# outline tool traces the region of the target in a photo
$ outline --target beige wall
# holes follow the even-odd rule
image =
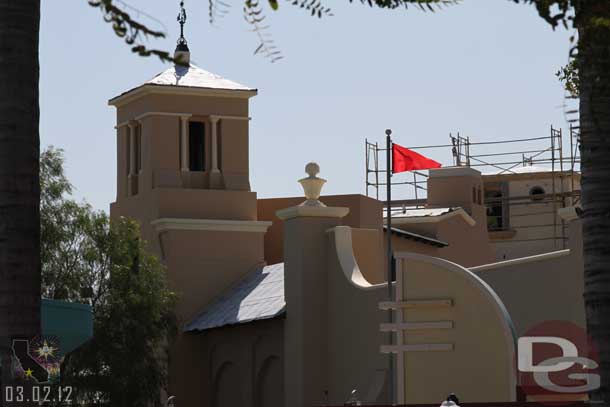
[[[329,373],[328,366],[328,341],[326,335],[329,325],[330,315],[328,277],[326,264],[327,258],[326,231],[341,223],[341,219],[329,213],[325,216],[298,216],[284,221],[284,246],[285,298],[287,306],[287,317],[284,327],[285,371],[289,372],[285,377],[285,405],[293,407],[308,407],[325,401],[328,390]]]
[[[173,362],[170,368],[169,379],[170,394],[177,396],[176,405],[226,407],[238,406],[249,407],[283,407],[283,318],[278,318],[273,320],[263,320],[246,324],[214,329],[198,333],[187,333],[178,337],[170,356]]]
[[[446,331],[436,330],[409,333],[406,343],[449,342],[456,346],[453,352],[414,352],[407,355],[405,376],[407,403],[437,403],[451,392],[459,393],[460,399],[468,402],[485,401],[514,401],[516,389],[515,352],[515,338],[510,328],[510,321],[497,298],[476,276],[461,267],[443,260],[419,255],[411,255],[421,257],[407,262],[405,271],[408,299],[452,299],[454,306],[450,309],[414,311],[407,311],[407,321],[412,322],[447,320],[454,322],[454,328]],[[387,322],[387,311],[380,311],[379,303],[388,301],[387,284],[372,285],[362,277],[368,272],[356,261],[357,253],[352,252],[355,245],[352,240],[355,230],[342,226],[328,232],[328,342],[327,381],[329,403],[340,403],[348,399],[351,391],[357,389],[361,401],[372,403],[387,403],[387,381],[388,355],[381,353],[380,347],[387,342],[387,334],[381,331],[380,324]],[[398,253],[399,259],[406,257]]]
[[[482,193],[483,185],[480,172],[474,169],[467,167],[445,167],[430,170],[427,185],[427,207],[461,207],[468,212],[472,214],[471,208],[475,205],[482,206]]]
[[[471,270],[493,287],[505,304],[513,319],[519,337],[540,322],[555,320],[563,320],[570,321],[581,327],[586,328],[583,297],[583,270],[581,228],[580,221],[570,221],[571,249],[523,259],[518,259],[472,268]]]
[[[405,399],[407,403],[434,403],[444,399],[450,393],[456,393],[462,402],[501,402],[514,401],[516,396],[516,341],[509,316],[501,301],[491,289],[471,272],[457,265],[441,259],[410,253],[397,253],[397,283],[401,290],[397,292],[397,298],[413,305],[409,308],[399,308],[398,321],[424,324],[415,328],[402,331],[403,339],[401,343],[408,345],[443,344],[451,346],[449,351],[409,351],[397,356],[405,361],[397,369],[404,368]],[[417,306],[416,301],[433,301],[449,300],[451,305],[433,304]],[[449,327],[435,328],[429,323],[449,323]]]
[[[395,252],[404,251],[419,253],[428,255],[433,256],[440,256],[440,254],[443,250],[443,248],[436,247],[409,239],[400,237],[393,233],[392,238],[392,247]],[[387,244],[384,236],[383,244],[384,250],[384,256],[385,258]],[[355,245],[354,246],[356,256],[358,252]],[[356,232],[354,229],[354,236]]]
[[[362,274],[366,280],[373,284],[379,284],[387,281],[386,268],[386,257],[385,246],[381,239],[384,237],[378,229],[352,228],[352,239],[355,256],[357,261],[360,266]]]
[[[353,388],[358,391],[359,398],[362,402],[383,404],[389,402],[388,393],[388,369],[389,357],[380,352],[380,346],[387,342],[387,334],[382,333],[379,328],[381,323],[387,321],[387,312],[380,310],[379,303],[388,299],[387,284],[370,285],[362,276],[370,273],[364,264],[356,263],[351,241],[347,242],[347,246],[341,247],[343,235],[335,228],[327,237],[328,251],[329,255],[327,264],[328,282],[328,328],[326,335],[328,346],[328,359],[326,369],[328,369],[328,402],[333,403],[341,403],[347,401]],[[351,256],[354,263],[348,262]],[[350,247],[347,254],[345,247]],[[350,269],[352,263],[355,269]]]
[[[420,242],[412,242],[393,234],[392,242],[394,251],[409,251],[443,258],[466,267],[490,263],[495,260],[494,251],[489,242],[486,226],[481,224],[480,220],[474,225],[469,225],[463,217],[455,215],[435,222],[417,223],[413,222],[402,224],[398,222],[394,227],[421,234],[448,243],[448,246],[442,248],[428,245]],[[481,207],[475,207],[473,211],[482,211]],[[384,243],[387,247],[384,237]]]
[[[134,219],[140,223],[142,236],[151,246],[152,251],[160,254],[160,248],[158,244],[158,237],[149,222],[161,218],[213,219],[218,220],[226,219],[252,221],[256,219],[256,193],[252,192],[238,191],[156,188],[137,195],[121,199],[110,206],[111,217],[114,218],[122,216]]]
[[[275,212],[279,210],[301,204],[306,199],[303,197],[288,197],[284,198],[273,198],[259,199],[257,203],[258,207],[258,219],[262,221],[272,221],[273,223],[269,229],[265,236],[265,259],[268,264],[275,264],[283,261],[283,249],[284,241],[283,222],[276,216]],[[331,207],[348,207],[350,210],[349,214],[343,219],[342,223],[353,227],[375,229],[381,230],[382,211],[382,203],[374,199],[358,194],[351,195],[340,195],[324,196],[320,197],[320,201]]]
[[[240,120],[224,120],[220,119],[221,128],[221,141],[222,145],[221,152],[222,156],[220,162],[226,188],[238,190],[250,190],[249,179],[248,174],[249,168],[248,128],[249,122]]]
[[[165,261],[169,271],[169,280],[172,286],[180,295],[180,302],[177,308],[177,312],[183,319],[182,323],[188,323],[209,303],[234,284],[242,279],[249,273],[254,271],[258,265],[263,262],[263,244],[262,233],[248,232],[202,231],[173,230],[162,232],[160,237]]]
[[[450,242],[449,246],[440,250],[440,257],[441,257],[467,267],[473,265],[485,264],[494,260],[494,253],[489,241],[486,224],[483,222],[484,216],[484,208],[478,205],[472,207],[476,224],[473,226],[468,225],[463,217],[455,216],[439,222],[437,234],[439,240]]]

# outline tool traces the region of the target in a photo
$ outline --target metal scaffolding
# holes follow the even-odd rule
[[[530,191],[530,195],[512,196],[506,191],[493,196],[490,183],[484,187],[486,191],[484,203],[488,213],[488,228],[490,232],[506,230],[510,226],[511,230],[537,229],[541,231],[534,240],[552,240],[557,249],[566,247],[567,234],[566,225],[558,214],[558,209],[578,204],[580,197],[580,190],[575,181],[580,174],[579,135],[578,128],[571,125],[564,141],[564,131],[551,126],[549,135],[537,137],[494,141],[474,141],[457,133],[449,135],[450,143],[442,145],[429,145],[406,147],[427,156],[436,151],[450,152],[453,166],[462,166],[475,168],[483,173],[484,182],[494,176],[523,173],[523,167],[539,166],[548,172],[552,191]],[[420,208],[426,206],[427,171],[413,171],[395,175],[396,182],[392,181],[393,193],[398,199],[392,199],[392,206],[407,208]],[[379,154],[385,154],[386,149],[365,139],[366,163],[366,195],[379,199],[379,189],[387,187],[387,183],[380,181],[379,172],[385,172],[385,168],[379,168]],[[534,219],[511,225],[494,218],[500,211],[505,219],[512,207],[514,212],[511,216],[515,219],[528,216],[533,217],[552,213],[552,222],[539,224]],[[518,206],[537,205],[548,210],[519,214]],[[521,241],[525,242],[529,239],[512,239],[511,242]]]

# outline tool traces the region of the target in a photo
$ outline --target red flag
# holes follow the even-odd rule
[[[433,168],[440,168],[441,164],[433,160],[423,156],[411,150],[396,144],[392,144],[392,173],[398,173],[406,171],[430,169]]]

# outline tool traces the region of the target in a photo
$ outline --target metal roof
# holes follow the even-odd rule
[[[392,218],[406,218],[429,217],[441,216],[443,215],[461,209],[460,207],[433,208],[411,208],[407,207],[403,209],[401,208],[392,208]],[[384,213],[384,219],[385,217],[385,211]]]
[[[551,176],[553,172],[559,174],[571,173],[570,169],[564,169],[548,167],[528,165],[518,167],[510,167],[506,169],[499,169],[488,172],[482,173],[482,175],[487,177],[494,176],[501,176],[520,175],[524,174],[535,175],[539,175],[542,177],[547,177]],[[580,175],[578,172],[574,172],[575,177]]]
[[[123,93],[109,100],[109,105],[117,106],[125,100],[129,95],[134,96],[147,91],[175,91],[230,92],[241,97],[249,97],[256,94],[257,90],[224,78],[220,76],[204,70],[192,64],[187,67],[173,65],[150,80]]]
[[[254,91],[254,89],[238,83],[224,78],[220,76],[204,70],[192,64],[189,67],[174,65],[159,74],[145,84],[172,86],[176,86],[202,88],[230,90],[237,90]]]
[[[391,232],[401,237],[419,242],[433,246],[442,248],[447,247],[449,243],[435,239],[434,238],[410,232],[397,228],[392,227]],[[387,224],[382,227],[387,231]]]
[[[437,222],[452,216],[462,216],[467,223],[472,226],[477,222],[461,207],[429,208],[412,208],[404,207],[402,208],[392,208],[392,217],[397,224],[432,222]],[[387,219],[385,212],[383,215],[383,222],[387,224]]]
[[[282,315],[285,311],[284,282],[284,262],[268,266],[261,266],[225,292],[220,297],[210,304],[195,318],[185,327],[184,332],[199,331],[231,325],[241,324],[257,320],[273,318]]]

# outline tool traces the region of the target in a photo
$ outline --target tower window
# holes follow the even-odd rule
[[[503,230],[504,228],[503,204],[502,195],[500,191],[490,191],[486,193],[487,219],[488,229],[493,231],[498,230]]]
[[[537,201],[542,200],[544,199],[545,191],[543,187],[539,186],[535,186],[530,189],[529,194],[532,200],[536,200]]]
[[[508,197],[509,195],[508,188],[508,184],[504,182],[501,183],[485,184],[484,201],[487,213],[487,225],[489,231],[493,231],[510,230]]]
[[[200,122],[189,122],[189,171],[204,171],[205,169],[205,128],[204,123]]]

